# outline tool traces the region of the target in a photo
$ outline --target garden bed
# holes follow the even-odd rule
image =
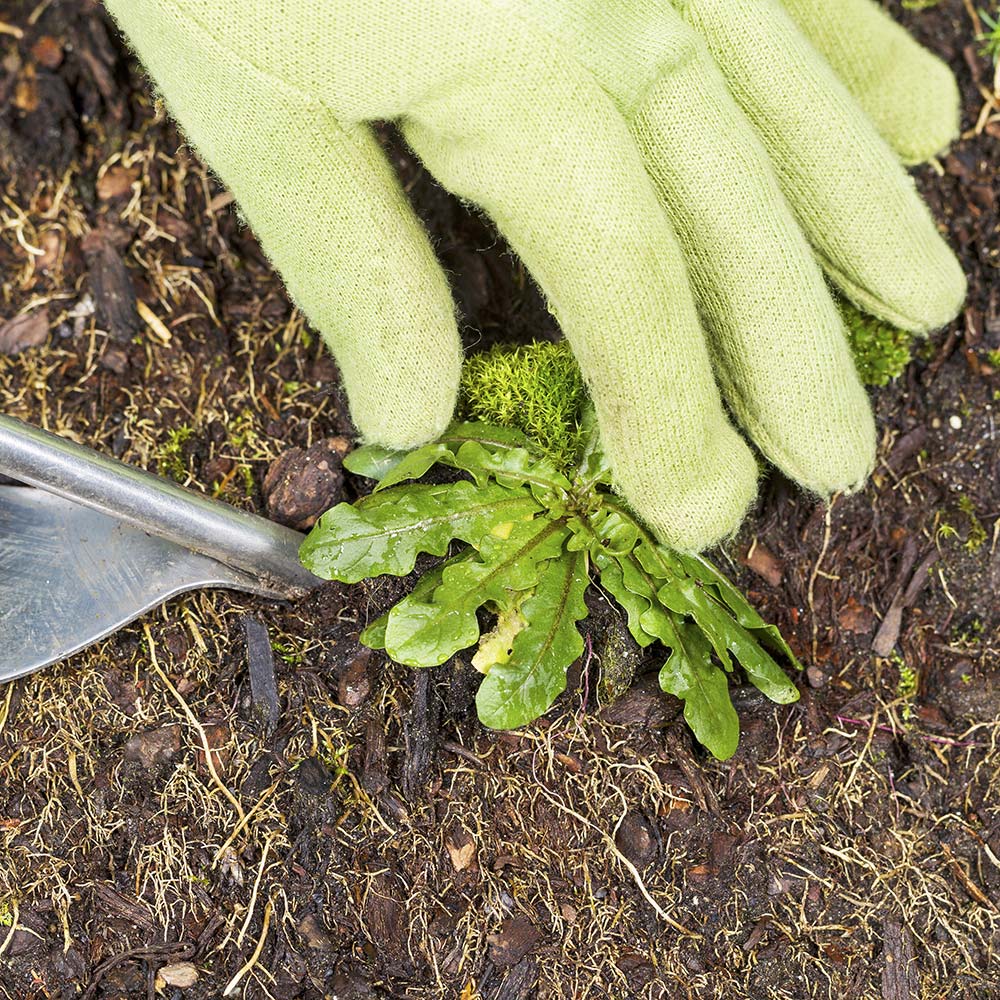
[[[953,66],[963,87],[965,136],[948,156],[915,175],[971,279],[965,314],[921,349],[902,377],[875,393],[881,437],[879,466],[866,490],[824,509],[772,472],[754,516],[715,559],[783,631],[805,664],[798,704],[778,708],[749,687],[733,691],[743,728],[737,755],[720,765],[698,746],[646,660],[631,690],[612,704],[600,704],[596,656],[579,663],[554,711],[527,730],[496,734],[477,723],[468,656],[418,674],[358,645],[358,632],[405,591],[395,579],[350,587],[331,583],[293,606],[218,591],[182,597],[66,664],[0,689],[0,995],[13,998],[217,997],[236,978],[235,996],[280,998],[481,997],[971,998],[995,997],[1000,974],[1000,678],[1000,404],[1000,237],[998,229],[1000,122],[981,113],[994,81],[962,0],[947,0],[923,12],[894,12]],[[304,524],[314,506],[359,496],[364,480],[307,472],[320,456],[336,469],[352,434],[334,363],[294,308],[227,196],[157,108],[103,13],[89,0],[24,3],[0,4],[0,409],[244,507]],[[384,135],[452,278],[470,346],[555,336],[554,324],[521,268],[486,225],[434,185],[391,134]],[[247,674],[246,616],[267,627],[274,649],[281,708],[275,725],[254,707]],[[618,615],[596,595],[585,628],[593,649],[624,633]]]

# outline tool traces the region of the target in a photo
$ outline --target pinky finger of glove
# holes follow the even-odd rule
[[[165,5],[156,17],[142,11],[143,4],[114,3],[121,24],[146,59],[147,66],[192,141],[233,193],[298,305],[321,332],[338,361],[355,425],[366,440],[402,450],[439,436],[453,417],[463,353],[447,283],[424,232],[367,125],[344,129],[321,102],[243,60],[172,5]]]
[[[948,65],[916,42],[911,35],[871,0],[784,0],[785,6],[802,31],[832,66],[878,130],[906,165],[918,164],[945,150],[960,131],[960,102],[957,84]]]

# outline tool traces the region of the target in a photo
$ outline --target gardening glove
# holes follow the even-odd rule
[[[949,322],[965,297],[964,275],[896,157],[919,161],[944,147],[957,131],[957,91],[948,70],[866,0],[282,0],[106,0],[189,137],[233,192],[296,301],[326,338],[339,363],[356,425],[365,440],[404,450],[440,435],[453,415],[462,356],[448,284],[369,126],[391,119],[442,185],[487,212],[543,289],[587,380],[618,488],[665,543],[686,551],[703,548],[734,530],[756,493],[757,463],[746,439],[807,490],[823,496],[862,485],[873,464],[876,431],[825,276],[861,308],[908,330],[924,332]]]

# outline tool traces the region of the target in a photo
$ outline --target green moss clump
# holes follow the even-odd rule
[[[839,304],[846,327],[859,376],[866,385],[883,386],[901,374],[911,359],[914,336],[883,321],[864,313],[843,299]]]
[[[500,344],[485,352],[468,358],[464,367],[460,390],[460,414],[466,419],[519,429],[534,441],[545,453],[564,470],[578,462],[586,436],[581,428],[581,415],[586,393],[581,373],[567,343],[536,342],[514,348]]]
[[[168,432],[166,441],[161,447],[157,456],[158,470],[160,475],[174,480],[179,483],[185,482],[189,473],[185,446],[195,433],[193,428],[187,425],[182,425]]]

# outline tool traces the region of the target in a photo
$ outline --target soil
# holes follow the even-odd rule
[[[997,445],[1000,331],[999,122],[992,66],[977,51],[969,3],[947,0],[921,12],[888,7],[952,65],[963,87],[965,136],[947,157],[914,173],[971,278],[965,314],[929,342],[902,377],[875,395],[882,435],[879,468],[865,491],[823,508],[773,473],[740,537],[714,556],[803,654],[800,703],[779,709],[744,687],[734,691],[744,730],[738,755],[721,764],[702,753],[644,660],[633,688],[609,706],[598,703],[597,656],[575,669],[568,692],[545,719],[522,732],[489,733],[474,718],[475,675],[465,658],[417,674],[359,646],[357,632],[403,590],[400,581],[328,587],[294,605],[211,591],[175,600],[70,662],[0,688],[0,995],[10,998],[213,998],[383,998],[983,998],[1000,996],[1000,690],[1000,450]],[[5,1],[0,14],[0,409],[244,507],[305,525],[324,504],[358,495],[364,484],[338,469],[351,429],[333,363],[290,301],[228,197],[157,107],[105,16],[91,0]],[[486,223],[436,187],[387,129],[385,138],[452,277],[470,345],[556,335],[552,321],[523,271]],[[622,630],[614,612],[596,606],[589,633],[600,651]],[[270,660],[264,627],[274,652],[277,700],[268,691]]]

